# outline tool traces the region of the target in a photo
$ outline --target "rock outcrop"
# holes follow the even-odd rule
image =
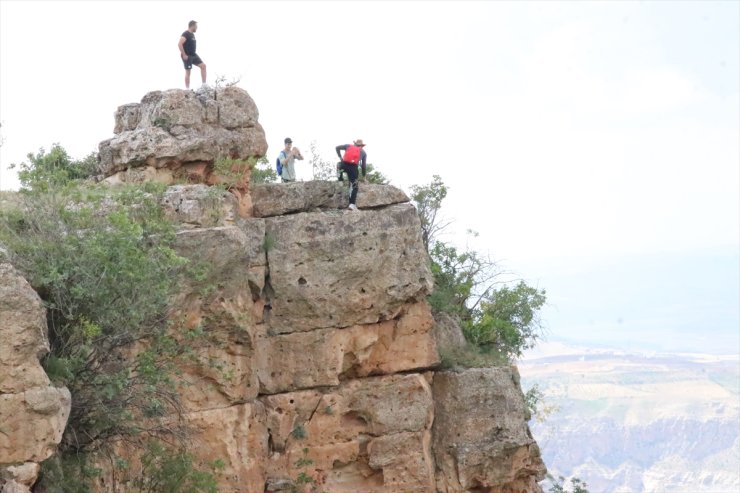
[[[267,149],[264,132],[258,121],[258,109],[247,92],[234,86],[196,92],[177,89],[150,92],[139,102],[119,107],[115,115],[114,137],[99,143],[99,171],[109,182],[144,181],[160,181],[171,184],[176,176],[199,182],[207,182],[212,172],[213,163],[220,158],[247,159],[263,156]]]
[[[536,444],[528,432],[527,413],[515,368],[435,372],[440,363],[436,339],[441,337],[425,298],[432,288],[428,259],[422,246],[418,218],[400,191],[388,186],[374,187],[372,205],[355,213],[345,211],[341,200],[321,202],[322,192],[331,197],[335,184],[311,182],[303,184],[253,186],[251,200],[257,217],[239,218],[229,194],[215,194],[202,184],[170,189],[164,198],[172,216],[184,221],[179,243],[179,253],[214,267],[219,280],[216,292],[205,298],[195,289],[186,289],[178,302],[186,319],[206,329],[210,343],[197,352],[200,361],[184,371],[189,383],[183,394],[189,418],[197,430],[195,450],[204,462],[219,457],[227,463],[219,484],[223,492],[293,491],[303,481],[324,492],[536,492],[544,471]],[[294,191],[297,199],[286,198],[286,188]]]
[[[527,413],[515,368],[441,371],[438,344],[459,343],[460,337],[445,337],[445,325],[436,324],[426,298],[434,286],[428,256],[423,246],[419,219],[407,196],[396,187],[361,184],[357,211],[347,211],[347,184],[325,182],[249,185],[247,177],[238,185],[238,194],[207,185],[218,181],[212,164],[223,157],[244,159],[264,155],[266,146],[253,101],[241,88],[224,88],[208,94],[174,90],[147,94],[140,104],[122,106],[116,114],[116,136],[100,144],[101,170],[109,183],[134,180],[158,180],[169,184],[179,176],[196,183],[169,187],[161,201],[166,214],[180,225],[175,248],[195,269],[207,265],[210,279],[188,279],[172,302],[173,335],[184,338],[195,327],[204,333],[182,370],[181,398],[184,418],[192,431],[190,449],[200,467],[218,459],[225,465],[216,476],[221,493],[317,491],[328,493],[473,493],[536,493],[545,470],[527,427]],[[40,453],[17,458],[16,482],[34,472],[23,461],[38,461],[48,449],[47,443]],[[19,345],[34,362],[46,346],[31,338]],[[117,470],[116,491],[133,491],[132,480]],[[46,377],[28,369],[22,378],[48,389]],[[104,469],[96,488],[111,492],[113,475]],[[43,317],[37,315],[30,327],[42,334]],[[18,365],[16,355],[0,360],[0,364]],[[132,452],[131,473],[136,474],[137,460]]]
[[[434,377],[433,387],[435,402],[434,440],[433,447],[438,470],[437,481],[437,490],[442,492],[483,491],[495,493],[536,491],[537,480],[543,477],[546,471],[541,459],[539,449],[531,434],[527,423],[529,415],[520,387],[518,371],[512,367],[500,367],[437,372]]]
[[[0,263],[0,489],[3,493],[16,492],[27,492],[36,479],[39,471],[39,463],[51,455],[60,441],[70,412],[71,398],[68,389],[53,387],[38,360],[49,351],[45,310],[39,297],[31,287],[9,263]]]

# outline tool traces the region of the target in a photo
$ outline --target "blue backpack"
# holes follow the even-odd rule
[[[276,161],[276,171],[278,176],[281,176],[282,172],[282,165],[280,161],[281,156],[285,155],[284,154],[284,151],[281,151]]]

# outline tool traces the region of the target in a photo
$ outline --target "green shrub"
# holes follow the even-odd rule
[[[191,460],[182,447],[188,434],[180,417],[180,403],[176,388],[180,381],[178,368],[185,358],[191,359],[192,349],[203,332],[189,331],[177,342],[171,335],[177,333],[170,318],[170,302],[186,275],[197,268],[201,281],[208,282],[210,274],[208,267],[191,265],[175,251],[176,228],[160,207],[164,187],[156,184],[110,188],[83,182],[92,160],[74,161],[56,144],[49,153],[28,154],[30,162],[22,164],[20,174],[23,190],[13,207],[0,209],[0,242],[7,250],[11,261],[36,289],[47,307],[47,321],[51,352],[41,361],[53,382],[67,386],[72,394],[72,409],[57,455],[43,463],[42,476],[47,492],[84,492],[100,471],[88,464],[88,457],[111,453],[110,445],[117,441],[142,444],[145,437],[173,444],[166,449],[148,448],[144,451],[150,468],[160,467],[168,477],[176,469],[192,469]],[[206,487],[210,476],[194,474],[188,479],[194,488],[173,491],[215,491]],[[168,491],[158,487],[152,491]],[[167,420],[155,419],[167,415]]]
[[[65,185],[77,180],[83,180],[93,176],[97,173],[98,157],[96,153],[92,153],[81,160],[73,160],[59,144],[53,144],[48,154],[42,147],[36,154],[31,153],[27,154],[28,162],[10,165],[11,169],[18,168],[19,179],[24,190],[31,190],[43,192]]]
[[[505,276],[495,262],[473,250],[462,250],[434,239],[450,224],[439,220],[439,210],[448,190],[439,176],[435,175],[431,184],[411,187],[411,197],[415,204],[422,228],[422,239],[431,259],[431,268],[435,283],[434,289],[428,299],[434,311],[448,313],[459,320],[466,339],[473,347],[458,351],[456,355],[448,355],[449,364],[463,364],[476,367],[484,360],[496,361],[500,355],[506,361],[522,356],[523,351],[534,346],[544,330],[538,314],[546,301],[546,292],[529,286],[521,281],[513,285],[502,280]],[[480,357],[485,354],[491,354],[492,358]]]
[[[51,352],[42,362],[53,381],[68,386],[73,396],[71,415],[61,448],[75,450],[94,448],[107,438],[139,433],[141,416],[152,417],[177,410],[177,396],[174,390],[175,362],[185,349],[168,335],[167,311],[170,298],[174,293],[186,261],[174,252],[175,230],[159,205],[160,190],[154,187],[111,189],[69,187],[44,193],[30,192],[19,209],[0,215],[0,241],[8,248],[13,262],[24,274],[46,303]],[[144,342],[133,360],[126,356],[136,344]]]
[[[215,476],[223,467],[223,463],[217,460],[210,464],[207,471],[199,470],[194,462],[191,454],[181,449],[174,449],[165,445],[158,441],[152,440],[147,445],[147,449],[141,458],[142,466],[141,476],[134,481],[134,486],[142,493],[218,493]]]
[[[576,477],[570,479],[570,487],[567,485],[566,478],[562,476],[556,478],[548,474],[547,479],[552,483],[547,493],[589,493],[587,489],[587,483]]]
[[[278,178],[276,171],[266,157],[259,158],[252,169],[251,174],[250,183],[255,184],[276,182]]]
[[[474,344],[486,350],[494,349],[511,357],[520,357],[525,350],[534,347],[542,332],[541,324],[538,314],[546,299],[545,290],[538,290],[521,281],[513,287],[505,286],[492,291],[480,302],[480,308],[476,310],[471,319],[463,323],[463,332],[468,340]]]
[[[277,180],[277,175],[265,156],[260,158],[238,159],[223,158],[218,160],[214,163],[214,170],[221,180],[222,186],[227,189],[236,187],[244,181],[244,177],[248,174],[250,175],[250,183],[254,184],[274,182]]]

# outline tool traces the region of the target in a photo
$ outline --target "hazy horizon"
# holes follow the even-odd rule
[[[371,163],[401,188],[427,183],[438,173],[449,187],[442,214],[456,221],[444,240],[470,245],[500,261],[503,268],[548,291],[548,305],[541,314],[552,340],[653,350],[740,351],[740,25],[740,2],[705,1],[645,2],[315,1],[181,2],[175,10],[172,2],[0,0],[0,189],[17,189],[17,176],[7,165],[23,161],[27,153],[59,143],[79,159],[113,135],[113,114],[118,106],[140,100],[149,91],[183,87],[183,71],[176,44],[190,19],[198,20],[198,52],[207,64],[212,85],[218,75],[237,78],[257,103],[269,145],[268,157],[272,162],[287,135],[307,154],[310,141],[317,141],[322,155],[333,160],[335,145],[363,137]],[[348,17],[359,22],[355,36],[340,33]],[[310,179],[309,165],[297,164],[298,179]],[[49,55],[52,44],[59,44],[68,56]],[[472,241],[464,236],[468,227],[480,234]],[[286,35],[274,35],[279,22]]]

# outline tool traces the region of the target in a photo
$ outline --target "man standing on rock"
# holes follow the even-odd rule
[[[284,150],[280,153],[279,158],[282,169],[281,176],[282,182],[295,182],[296,178],[294,164],[295,159],[303,160],[303,156],[301,154],[299,148],[292,148],[292,141],[289,137],[284,139],[285,146]]]
[[[188,90],[190,86],[190,74],[193,64],[201,69],[202,85],[206,86],[206,66],[196,52],[196,41],[194,33],[197,31],[197,21],[191,20],[188,25],[188,30],[183,32],[179,40],[178,46],[185,70],[185,85]]]
[[[358,168],[361,164],[363,179],[366,175],[367,154],[363,149],[365,145],[361,139],[357,139],[351,144],[340,145],[336,147],[337,154],[341,160],[340,170],[346,172],[350,183],[350,189],[349,210],[357,210],[356,204],[356,200],[358,192],[358,177],[359,175]],[[343,156],[340,151],[345,151]]]

